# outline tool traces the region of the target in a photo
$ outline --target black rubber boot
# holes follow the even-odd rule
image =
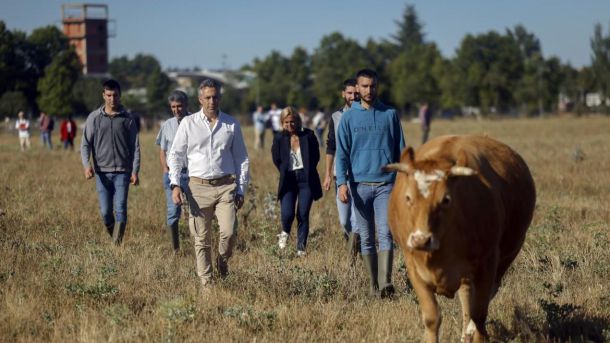
[[[171,225],[168,225],[167,227],[171,240],[173,249],[175,253],[179,252],[180,247],[179,236],[179,224],[180,223],[176,222]]]
[[[378,283],[377,278],[378,268],[377,261],[377,257],[376,253],[371,255],[362,255],[362,259],[370,279],[370,285],[369,294],[372,296],[377,296],[379,291]]]
[[[113,241],[116,246],[121,245],[122,241],[125,231],[126,227],[126,223],[124,222],[119,222],[117,226],[115,226],[115,229],[113,233]]]
[[[378,283],[381,297],[383,298],[392,297],[395,292],[394,286],[392,284],[391,279],[393,263],[393,250],[379,252],[378,267]]]

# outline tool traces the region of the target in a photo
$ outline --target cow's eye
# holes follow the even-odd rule
[[[444,206],[448,206],[451,202],[451,197],[448,193],[444,195],[441,201],[441,205]]]

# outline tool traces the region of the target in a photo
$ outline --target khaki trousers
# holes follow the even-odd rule
[[[217,261],[219,268],[226,268],[228,260],[231,256],[236,236],[236,209],[234,201],[236,186],[234,182],[216,186],[194,182],[189,180],[190,197],[188,201],[190,210],[189,229],[194,240],[197,274],[204,285],[210,284],[212,277],[212,251],[211,242],[212,220],[215,214],[219,227],[219,241]]]

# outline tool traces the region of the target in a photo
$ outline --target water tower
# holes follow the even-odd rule
[[[113,36],[108,34],[108,6],[103,4],[62,4],[62,15],[63,31],[69,40],[70,44],[75,47],[78,56],[83,66],[83,74],[92,76],[97,75],[103,75],[107,74],[108,68],[108,38]]]

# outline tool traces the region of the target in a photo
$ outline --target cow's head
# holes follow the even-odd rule
[[[455,192],[455,184],[459,179],[477,174],[474,169],[467,167],[466,155],[462,153],[455,159],[433,159],[417,161],[413,150],[410,146],[402,154],[400,163],[390,164],[384,167],[384,171],[398,173],[391,200],[391,214],[390,222],[396,237],[402,247],[407,249],[431,252],[438,250],[444,237],[456,218],[460,216],[460,205],[455,203],[459,198]]]

